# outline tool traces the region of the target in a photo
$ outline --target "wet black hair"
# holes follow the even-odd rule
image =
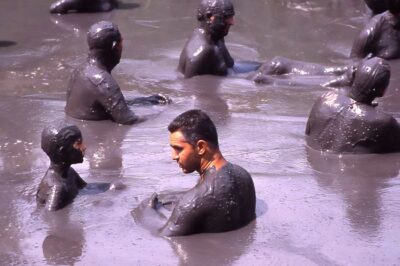
[[[92,25],[89,30],[87,34],[87,40],[89,47],[89,49],[93,49],[110,50],[113,48],[116,43],[120,42],[122,38],[119,30],[117,25],[111,22],[107,21],[101,21]]]
[[[197,141],[202,140],[206,141],[210,144],[215,148],[219,148],[218,137],[216,128],[214,124],[210,118],[206,113],[201,110],[195,109],[184,112],[177,117],[169,124],[168,129],[171,134],[177,131],[181,131],[187,142],[191,144],[192,146],[196,145]]]
[[[198,7],[197,13],[197,17],[198,21],[204,21],[214,15],[219,15],[225,18],[232,16],[234,16],[235,12],[234,11],[234,7],[230,0],[201,0]]]
[[[400,12],[400,0],[388,0],[387,2],[387,6],[389,11],[394,14],[396,14]]]

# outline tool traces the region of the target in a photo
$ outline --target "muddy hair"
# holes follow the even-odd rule
[[[187,141],[194,147],[199,140],[205,140],[215,148],[219,148],[218,137],[216,128],[214,124],[208,115],[204,112],[200,110],[194,109],[185,112],[176,117],[169,125],[168,128],[170,134],[180,130]]]
[[[115,45],[117,43],[121,41],[121,35],[117,25],[111,22],[107,21],[100,21],[100,22],[93,24],[90,28],[87,34],[87,41],[90,49],[111,50]]]

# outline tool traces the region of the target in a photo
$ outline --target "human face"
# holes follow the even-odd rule
[[[81,138],[80,138],[74,142],[72,146],[73,149],[69,152],[68,151],[69,162],[72,163],[81,163],[83,162],[83,158],[86,150],[86,147],[83,142]]]
[[[187,142],[181,131],[177,131],[170,134],[169,141],[172,148],[172,159],[176,161],[184,173],[191,173],[195,171],[199,171],[201,158],[198,154],[198,149]]]

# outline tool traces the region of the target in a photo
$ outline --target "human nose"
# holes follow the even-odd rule
[[[85,152],[87,148],[86,145],[82,144],[81,147],[81,151],[84,152]]]
[[[226,19],[226,23],[230,25],[234,25],[235,23],[234,17],[232,16]]]
[[[173,150],[171,154],[172,160],[173,160],[177,161],[179,158],[179,156],[177,152]]]

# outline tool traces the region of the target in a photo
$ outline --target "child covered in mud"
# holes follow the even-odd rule
[[[41,142],[41,147],[50,159],[50,166],[47,171],[40,184],[36,196],[37,202],[39,206],[44,206],[46,210],[53,211],[61,209],[71,203],[81,190],[85,189],[87,194],[92,194],[102,192],[111,189],[120,189],[124,187],[121,183],[114,184],[112,183],[95,183],[87,184],[71,166],[73,164],[82,163],[86,148],[83,142],[81,132],[77,126],[60,123],[53,126],[47,127],[42,131]]]

